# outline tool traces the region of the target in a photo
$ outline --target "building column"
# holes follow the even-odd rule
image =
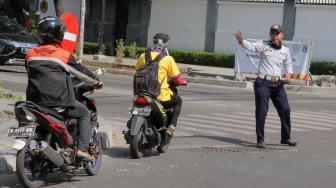
[[[284,4],[283,17],[283,25],[285,34],[284,37],[285,40],[293,40],[293,39],[295,28],[296,8],[295,6],[296,4],[296,0],[285,0]]]
[[[129,3],[129,12],[127,28],[126,37],[126,44],[130,44],[134,42],[136,42],[137,46],[144,47],[148,46],[147,45],[148,32],[149,22],[150,24],[151,9],[152,1],[150,0],[130,0]]]
[[[217,27],[218,17],[218,5],[217,0],[208,0],[207,5],[206,27],[205,32],[205,42],[204,51],[210,52],[214,52],[215,48],[215,39]]]

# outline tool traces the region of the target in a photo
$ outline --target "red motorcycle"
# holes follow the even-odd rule
[[[16,160],[16,170],[21,183],[27,187],[39,187],[43,185],[46,179],[48,174],[58,171],[69,172],[73,172],[84,169],[88,175],[96,175],[101,167],[102,159],[102,150],[101,139],[98,133],[99,124],[97,120],[97,110],[95,100],[89,98],[84,95],[93,93],[94,88],[87,84],[81,83],[74,87],[77,100],[86,105],[91,114],[91,138],[88,152],[95,158],[95,162],[89,162],[81,161],[76,158],[77,140],[77,123],[75,119],[67,119],[61,115],[65,109],[59,108],[54,109],[43,107],[28,101],[20,101],[15,104],[15,116],[18,122],[18,128],[10,128],[8,135],[16,137],[16,141],[13,148],[18,150]]]

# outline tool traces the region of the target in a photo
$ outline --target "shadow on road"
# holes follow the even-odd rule
[[[13,172],[13,168],[9,163],[8,165],[7,159],[0,154],[0,174],[3,173],[11,173]]]
[[[215,136],[199,135],[195,135],[191,136],[180,136],[176,138],[202,138],[214,140],[219,141],[226,143],[232,144],[240,146],[248,146],[255,147],[255,142],[245,141],[240,139],[234,138],[225,137],[219,136]]]
[[[104,150],[104,154],[110,156],[112,158],[128,159],[132,159],[130,154],[130,150],[129,148],[115,147],[111,147],[113,148],[108,148]],[[143,157],[146,158],[146,157],[157,156],[161,154],[156,151],[157,150],[148,149],[146,149]]]
[[[48,174],[47,180],[46,181],[43,187],[46,187],[54,185],[61,184],[66,182],[68,183],[82,181],[79,179],[75,177],[85,176],[87,176],[82,173],[77,173],[74,175],[72,174],[56,173],[54,174]],[[2,174],[4,175],[0,175],[0,187],[20,188],[23,187],[20,183],[18,178],[16,174]]]

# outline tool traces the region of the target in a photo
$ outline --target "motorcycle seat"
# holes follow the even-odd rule
[[[37,104],[30,101],[19,101],[15,103],[15,107],[21,107],[19,106],[25,107],[32,108],[37,110],[45,114],[51,115],[52,116],[58,119],[63,121],[67,119],[61,114],[61,113],[65,111],[66,109],[63,107],[56,107],[52,108],[41,106]]]

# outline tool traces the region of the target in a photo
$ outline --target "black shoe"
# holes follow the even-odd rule
[[[280,143],[284,145],[292,146],[296,146],[297,144],[298,143],[290,139],[283,141],[282,139]]]
[[[264,142],[257,142],[256,148],[257,147],[258,148],[265,149],[266,148],[266,144],[265,146]]]

